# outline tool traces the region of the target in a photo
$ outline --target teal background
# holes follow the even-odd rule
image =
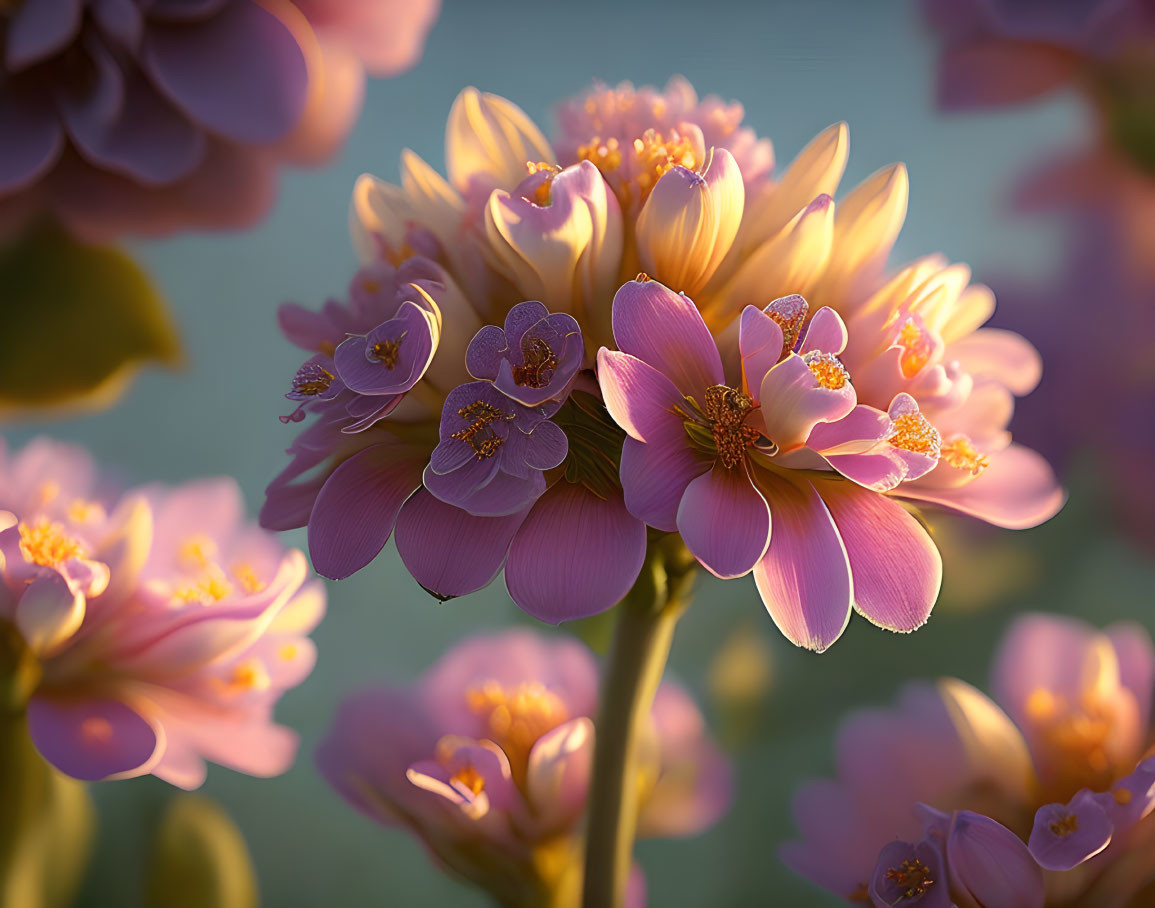
[[[186,344],[190,364],[182,373],[145,372],[120,404],[107,412],[43,426],[22,424],[6,434],[16,446],[42,431],[87,445],[100,460],[139,481],[225,474],[238,478],[254,515],[295,429],[276,420],[291,408],[281,395],[302,356],[278,335],[273,313],[284,299],[318,306],[329,293],[341,294],[355,266],[345,225],[352,180],[366,170],[393,181],[403,146],[442,167],[444,120],[455,95],[465,84],[504,94],[545,125],[553,103],[598,79],[660,85],[675,72],[687,76],[700,91],[743,101],[749,125],[773,140],[778,160],[785,165],[816,132],[842,118],[850,123],[851,153],[845,188],[893,160],[905,160],[911,176],[910,212],[894,261],[940,250],[972,265],[979,280],[1045,277],[1058,260],[1056,225],[1010,213],[1006,195],[1015,178],[1061,146],[1077,141],[1086,121],[1076,102],[1064,98],[1010,112],[943,118],[933,108],[934,45],[911,3],[870,0],[739,3],[620,2],[529,3],[448,0],[419,67],[398,79],[370,83],[363,114],[343,153],[323,169],[285,173],[279,205],[261,226],[247,233],[195,236],[135,245],[135,251],[167,293]],[[789,797],[798,780],[833,768],[833,732],[839,716],[860,705],[886,701],[904,679],[952,673],[983,686],[993,645],[1015,611],[1034,608],[1074,612],[1100,624],[1128,615],[1150,620],[1151,567],[1116,536],[1097,502],[1093,464],[1072,476],[1072,504],[1050,525],[1024,534],[982,534],[980,553],[948,575],[946,592],[929,625],[910,638],[893,636],[855,620],[839,644],[821,657],[798,651],[776,633],[749,581],[704,581],[675,641],[671,669],[710,710],[705,678],[715,652],[736,629],[754,635],[772,661],[771,689],[734,756],[740,795],[719,827],[694,840],[642,843],[638,854],[648,876],[651,906],[835,903],[778,864],[775,849],[790,834]],[[314,635],[321,655],[312,678],[284,698],[277,716],[303,734],[301,759],[283,778],[257,781],[214,766],[204,790],[231,810],[251,846],[267,906],[482,905],[485,900],[435,871],[412,839],[374,826],[333,797],[312,768],[311,752],[343,692],[372,680],[411,680],[451,644],[474,630],[523,620],[499,584],[472,596],[439,605],[408,577],[391,547],[367,570],[330,588],[330,614]],[[143,852],[169,788],[152,778],[95,786],[101,813],[100,847],[80,902],[86,907],[139,902]],[[975,607],[975,586],[1004,571],[1008,562],[1018,571],[1018,590]]]

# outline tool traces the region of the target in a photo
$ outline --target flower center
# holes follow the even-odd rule
[[[641,137],[634,140],[633,145],[637,176],[635,178],[643,199],[647,196],[659,179],[676,165],[691,171],[696,170],[698,166],[692,145],[688,139],[679,135],[676,130],[670,132],[668,138],[661,133],[651,128],[646,130]]]
[[[746,418],[757,409],[750,397],[738,389],[723,385],[714,385],[705,390],[701,412],[709,432],[709,443],[706,447],[711,448],[726,469],[731,469],[743,462],[746,450],[760,438],[761,434],[758,429],[745,423]],[[686,420],[686,427],[692,441],[702,441],[703,428],[695,419]]]
[[[1062,837],[1069,835],[1078,830],[1078,820],[1076,815],[1072,814],[1068,814],[1061,818],[1051,823],[1049,828],[1054,835]]]
[[[544,178],[534,189],[532,195],[528,200],[539,207],[548,207],[551,203],[551,192],[553,179],[562,170],[558,165],[545,162],[527,162],[526,166],[529,175],[544,174]]]
[[[306,396],[314,396],[322,393],[330,387],[334,377],[328,370],[316,363],[305,363],[297,372],[292,381],[292,389],[295,393]]]
[[[887,878],[903,888],[902,897],[906,899],[914,899],[924,894],[935,882],[930,875],[930,868],[919,859],[910,859],[905,861],[897,868],[891,867],[886,874]]]
[[[940,454],[941,440],[939,433],[920,412],[902,414],[893,419],[894,429],[888,440],[892,446],[916,453],[936,457]]]
[[[195,580],[175,588],[172,595],[175,604],[183,605],[192,603],[209,604],[221,601],[232,594],[234,588],[227,578],[223,570],[217,564],[209,563],[204,570]]]
[[[912,377],[926,366],[934,352],[934,344],[933,339],[927,331],[912,318],[908,318],[903,324],[896,337],[895,343],[904,348],[899,362],[903,373],[906,378]]]
[[[569,719],[567,707],[561,699],[540,682],[526,682],[509,689],[494,679],[467,690],[466,699],[469,709],[486,723],[488,737],[506,753],[515,779],[523,780],[531,749],[540,738]]]
[[[1073,705],[1064,697],[1044,688],[1038,688],[1029,695],[1026,704],[1027,714],[1032,724],[1046,743],[1047,750],[1058,758],[1056,787],[1064,792],[1069,788],[1087,787],[1100,787],[1109,780],[1111,761],[1107,747],[1114,725],[1109,709],[1098,703],[1093,695],[1084,696],[1082,705]]]
[[[957,435],[942,444],[940,458],[954,468],[967,471],[976,476],[983,472],[989,464],[989,457],[978,452],[966,435]]]
[[[371,350],[372,356],[383,364],[388,370],[392,371],[396,367],[398,360],[400,347],[404,336],[392,340],[385,340],[375,343]]]
[[[19,548],[26,561],[47,567],[59,568],[65,561],[84,556],[84,548],[78,540],[66,534],[63,525],[42,518],[31,526],[23,522],[18,525],[18,532],[20,537]]]
[[[548,384],[559,364],[559,358],[545,339],[527,334],[521,340],[523,364],[512,368],[513,378],[516,384],[537,389],[544,387]]]
[[[587,160],[594,164],[604,175],[615,171],[622,163],[622,152],[618,139],[612,137],[604,141],[600,137],[594,136],[589,143],[579,146],[577,153],[579,160]]]
[[[475,797],[485,789],[485,778],[471,765],[466,765],[451,776],[450,783],[453,787],[470,792]]]
[[[504,412],[488,402],[479,400],[458,410],[458,415],[469,421],[469,425],[451,434],[452,438],[469,443],[479,460],[491,458],[506,441],[494,431],[493,424],[502,421],[512,420],[514,416]]]
[[[815,351],[804,354],[803,360],[820,385],[825,389],[834,390],[839,390],[846,386],[849,379],[849,374],[838,358],[833,354]]]

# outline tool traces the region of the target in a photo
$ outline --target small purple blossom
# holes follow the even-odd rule
[[[368,395],[400,395],[411,389],[424,374],[434,354],[438,335],[437,320],[433,313],[414,302],[406,300],[398,308],[396,314],[364,335],[351,336],[337,347],[333,359],[342,380],[351,390]]]
[[[466,365],[473,378],[490,381],[505,395],[526,406],[535,407],[550,401],[561,401],[567,396],[583,360],[584,345],[580,328],[576,320],[567,313],[550,314],[545,305],[536,301],[526,301],[512,308],[506,317],[503,329],[493,325],[484,326],[471,341],[466,356]]]
[[[542,410],[526,407],[508,398],[488,382],[478,381],[458,386],[447,396],[440,424],[440,442],[433,452],[424,474],[424,486],[437,498],[477,516],[500,516],[517,513],[536,501],[547,488],[543,471],[560,466],[568,451],[568,441],[563,430],[548,420]]]
[[[333,400],[346,388],[336,373],[336,366],[331,358],[322,354],[308,358],[297,371],[292,379],[290,391],[285,394],[286,399],[302,402],[292,413],[278,417],[282,423],[299,422],[306,417],[306,404],[312,401],[328,402]]]

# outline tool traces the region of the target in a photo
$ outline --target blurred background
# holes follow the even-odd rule
[[[169,298],[188,361],[181,371],[146,370],[112,410],[63,421],[8,424],[5,434],[14,447],[43,432],[84,445],[134,481],[226,474],[238,478],[254,517],[296,428],[279,422],[288,381],[302,358],[276,330],[275,307],[288,299],[314,307],[343,291],[356,265],[346,232],[348,198],[355,176],[367,171],[393,181],[403,146],[441,168],[445,117],[456,93],[467,84],[509,97],[545,126],[554,103],[598,81],[661,85],[681,73],[699,90],[744,103],[747,124],[771,140],[783,166],[821,129],[840,119],[850,123],[851,154],[845,187],[892,161],[906,161],[911,179],[910,210],[894,262],[937,251],[969,264],[1002,300],[996,323],[1012,324],[1031,340],[1064,326],[1077,335],[1083,326],[1023,290],[1056,282],[1068,256],[1060,215],[1026,214],[1011,205],[1018,183],[1064,150],[1085,144],[1094,116],[1071,92],[1059,92],[1030,105],[944,116],[934,102],[938,46],[916,3],[819,0],[800,2],[586,2],[564,6],[521,2],[446,0],[420,65],[400,78],[369,82],[363,113],[343,152],[322,169],[287,172],[275,211],[255,230],[134,244],[131,249]],[[1054,521],[1026,533],[998,532],[931,516],[947,562],[944,593],[929,624],[910,639],[889,635],[856,618],[839,644],[820,657],[794,648],[774,630],[750,581],[699,580],[694,604],[677,631],[670,671],[696,694],[735,761],[740,797],[720,825],[697,839],[640,844],[652,905],[828,904],[836,902],[780,866],[775,850],[792,832],[789,798],[800,779],[833,769],[833,732],[841,715],[861,705],[886,702],[905,679],[953,674],[985,688],[992,648],[1015,613],[1039,609],[1078,614],[1099,625],[1130,616],[1150,625],[1155,567],[1110,504],[1110,486],[1126,478],[1092,451],[1064,463],[1071,502]],[[434,871],[412,838],[377,827],[341,803],[314,771],[311,754],[343,692],[369,682],[412,680],[452,643],[473,631],[526,621],[500,585],[441,605],[417,587],[390,546],[368,569],[330,588],[330,613],[314,635],[321,657],[311,678],[283,699],[277,717],[303,735],[297,767],[279,779],[255,780],[212,766],[205,791],[228,808],[249,841],[266,906],[363,905],[483,905],[484,899]],[[145,847],[171,789],[153,778],[93,787],[100,811],[99,842],[80,905],[135,905],[141,897]],[[1093,352],[1074,344],[1047,360],[1042,396],[1055,387],[1042,423],[1076,419],[1086,397],[1063,397],[1100,369]],[[1141,460],[1130,465],[1138,481],[1150,483]],[[1140,406],[1132,417],[1149,425],[1153,414]],[[303,531],[286,540],[303,546]]]

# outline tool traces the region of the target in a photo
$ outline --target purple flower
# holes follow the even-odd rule
[[[575,319],[567,313],[550,314],[544,305],[535,301],[526,301],[512,308],[506,316],[504,329],[492,325],[483,327],[471,342],[466,354],[466,367],[475,379],[490,381],[506,396],[528,407],[538,407],[552,400],[564,400],[583,362],[584,348],[580,327]]]
[[[540,410],[526,407],[510,399],[489,382],[477,381],[460,386],[448,394],[442,414],[439,443],[432,453],[423,477],[425,487],[438,499],[477,516],[499,517],[519,512],[533,503],[546,489],[544,472],[560,465],[568,453],[568,443],[565,433]]]
[[[352,694],[340,705],[334,724],[316,752],[319,771],[348,803],[383,825],[403,828],[420,839],[439,863],[510,904],[568,903],[562,894],[576,898],[575,880],[551,869],[575,860],[589,784],[596,722],[598,670],[587,648],[571,639],[547,638],[523,630],[467,639],[443,655],[412,688],[373,688]],[[730,804],[728,764],[708,735],[697,707],[682,690],[663,684],[656,697],[653,713],[655,734],[642,757],[645,776],[652,784],[635,788],[641,798],[638,832],[646,836],[678,837],[696,834],[714,824]]]

